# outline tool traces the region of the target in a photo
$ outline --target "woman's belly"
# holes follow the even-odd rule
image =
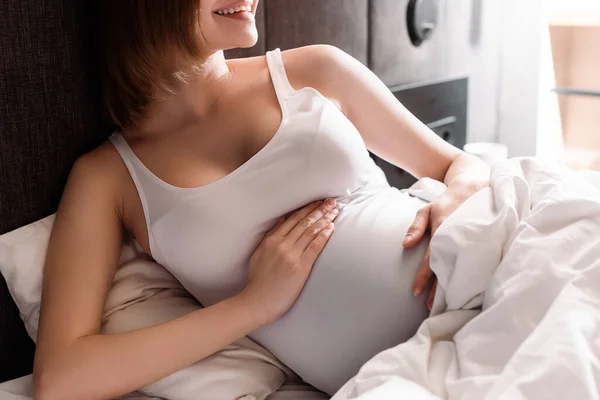
[[[424,298],[415,298],[412,294],[412,286],[418,269],[426,251],[428,239],[413,249],[403,249],[402,241],[419,208],[425,204],[422,200],[408,196],[394,188],[388,188],[365,201],[352,203],[343,208],[336,222],[336,229],[329,242],[317,261],[303,291],[295,304],[282,319],[253,333],[251,337],[260,343],[309,383],[324,391],[332,394],[357,373],[360,367],[379,352],[408,340],[428,314]]]

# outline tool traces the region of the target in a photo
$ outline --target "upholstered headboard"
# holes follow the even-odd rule
[[[76,158],[102,141],[108,132],[99,122],[97,101],[93,85],[93,65],[90,61],[91,39],[85,22],[88,18],[87,2],[72,0],[4,0],[0,15],[0,97],[0,232],[3,233],[46,216],[55,211],[70,167]],[[30,372],[33,346],[19,320],[18,313],[5,286],[5,281],[0,279],[0,381]]]
[[[4,233],[49,215],[55,211],[70,167],[76,158],[104,141],[111,132],[111,126],[102,121],[94,68],[89,2],[73,0],[3,0],[0,15],[0,147],[0,233]],[[391,86],[414,81],[442,78],[449,73],[442,65],[447,58],[443,32],[417,49],[411,45],[405,25],[408,0],[263,0],[260,5],[258,24],[261,38],[259,44],[251,50],[229,52],[229,57],[262,54],[268,49],[286,48],[315,43],[329,43],[340,47],[368,65]],[[30,373],[34,346],[27,336],[4,281],[0,277],[0,382]]]

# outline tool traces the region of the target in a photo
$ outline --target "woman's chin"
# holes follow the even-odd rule
[[[236,45],[236,48],[250,48],[256,45],[258,41],[258,33],[255,28],[253,32],[249,32],[249,34],[242,40]]]
[[[239,48],[249,48],[254,46],[258,41],[258,31],[256,26],[254,23],[240,24],[240,21],[225,21],[229,23],[227,27],[223,26],[218,29],[212,29],[207,26],[203,32],[204,42],[204,46],[222,50],[227,50]]]
[[[225,49],[223,50],[245,49],[254,47],[257,44],[258,40],[251,40],[253,41],[248,41],[243,43],[239,43],[233,46],[228,47]]]

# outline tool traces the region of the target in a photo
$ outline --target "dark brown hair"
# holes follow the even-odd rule
[[[95,0],[96,35],[104,100],[108,113],[113,121],[121,128],[133,126],[142,119],[149,104],[153,101],[156,94],[169,92],[170,81],[177,68],[175,60],[196,60],[200,58],[200,49],[198,39],[200,0]]]

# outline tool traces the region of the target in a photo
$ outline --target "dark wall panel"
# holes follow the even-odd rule
[[[75,159],[101,142],[109,135],[110,130],[101,128],[100,115],[100,103],[95,86],[94,62],[92,56],[89,3],[75,0],[3,0],[0,9],[0,163],[0,234],[32,222],[48,215],[55,211],[68,173]],[[26,334],[17,310],[6,287],[4,279],[0,278],[0,382],[32,372],[33,344]]]
[[[446,40],[443,28],[438,28],[429,40],[416,47],[411,42],[406,23],[409,0],[370,0],[370,31],[371,35],[370,50],[370,67],[385,83],[391,86],[411,82],[443,78],[445,74],[445,52]],[[443,1],[439,1],[441,14],[443,11]],[[442,14],[439,19],[443,19]]]
[[[313,44],[332,44],[344,50],[366,64],[368,57],[368,0],[307,0],[295,1],[269,0],[265,2],[266,19],[267,51],[276,48],[286,49]]]

